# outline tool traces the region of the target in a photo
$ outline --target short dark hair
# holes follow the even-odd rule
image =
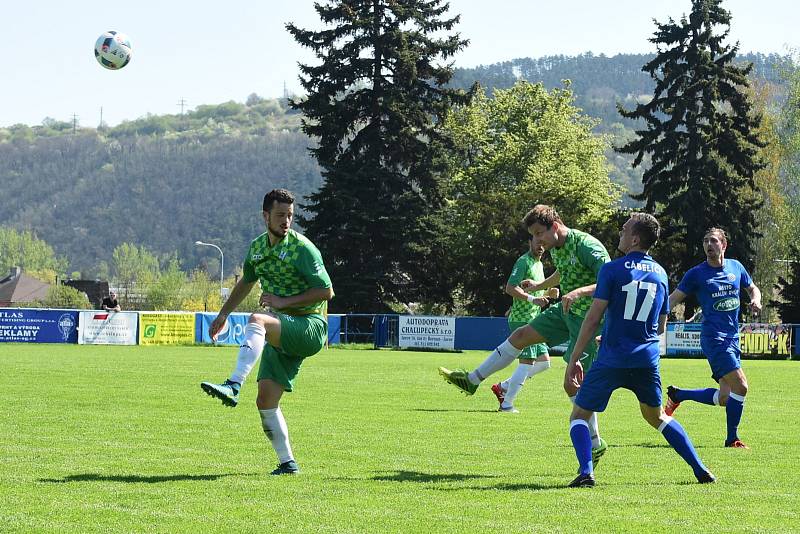
[[[660,225],[655,217],[651,214],[639,212],[631,213],[631,218],[634,222],[631,233],[639,237],[641,247],[646,250],[649,249],[656,244],[660,236]]]
[[[528,212],[523,219],[523,223],[526,229],[536,223],[540,224],[548,229],[552,228],[553,222],[563,223],[558,213],[553,207],[541,204],[538,204]]]
[[[704,234],[704,238],[709,235],[714,233],[718,234],[722,241],[727,245],[728,241],[728,237],[726,233],[722,228],[716,227],[710,227]]]
[[[290,204],[294,204],[294,197],[291,192],[285,189],[274,189],[265,195],[263,200],[262,209],[264,211],[270,211],[275,202]]]

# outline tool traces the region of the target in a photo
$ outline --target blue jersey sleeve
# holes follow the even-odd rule
[[[740,288],[744,289],[748,288],[753,285],[753,281],[751,276],[744,266],[739,262],[737,261],[741,271]]]
[[[596,286],[593,297],[604,300],[609,301],[611,297],[614,285],[613,280],[613,263],[604,263],[599,270]]]
[[[686,294],[692,294],[696,292],[695,273],[695,269],[693,268],[686,272],[686,273],[679,284],[678,283],[677,289]]]

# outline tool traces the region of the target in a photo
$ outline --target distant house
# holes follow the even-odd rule
[[[46,298],[50,284],[29,276],[23,273],[21,267],[12,267],[10,274],[0,280],[0,307],[11,307],[18,303],[24,303],[34,301],[42,301]]]

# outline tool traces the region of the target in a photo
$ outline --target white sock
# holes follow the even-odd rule
[[[538,374],[547,370],[552,366],[549,360],[545,360],[543,361],[535,361],[530,370],[528,376],[530,378]]]
[[[289,442],[288,429],[285,420],[279,407],[274,409],[259,410],[260,415],[264,432],[276,453],[281,464],[294,459]]]
[[[473,371],[469,373],[468,378],[471,383],[478,384],[488,377],[492,374],[504,368],[514,361],[522,351],[512,345],[507,339],[501,344]]]
[[[505,394],[503,405],[503,407],[509,407],[513,406],[514,400],[524,384],[533,366],[529,364],[520,363],[515,370],[508,382],[508,387]]]
[[[588,422],[589,426],[592,443],[592,447],[596,448],[600,446],[600,437],[598,425],[597,413],[593,412],[591,417]],[[574,405],[576,396],[571,396],[573,397],[569,397],[570,400]]]
[[[248,323],[244,331],[245,337],[238,354],[236,368],[228,380],[243,384],[262,352],[265,342],[265,338],[266,332],[263,326],[257,323]]]

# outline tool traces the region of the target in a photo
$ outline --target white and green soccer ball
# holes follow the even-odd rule
[[[104,67],[111,70],[118,70],[124,67],[129,63],[131,56],[131,45],[127,36],[121,33],[114,31],[106,31],[96,41],[94,53],[98,63]]]

